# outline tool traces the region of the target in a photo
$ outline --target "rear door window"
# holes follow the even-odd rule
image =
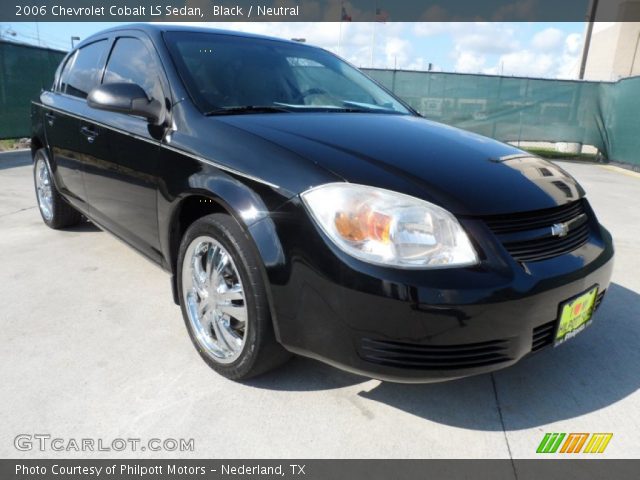
[[[75,58],[77,54],[77,50],[76,52],[68,58],[61,72],[57,86],[56,91],[64,93],[66,89],[68,77],[69,77],[69,73],[74,62]]]
[[[67,78],[65,78],[65,72],[63,72],[62,82],[64,83],[64,93],[81,98],[86,98],[88,94],[99,82],[99,70],[104,52],[107,45],[107,40],[100,40],[79,49],[71,66]]]

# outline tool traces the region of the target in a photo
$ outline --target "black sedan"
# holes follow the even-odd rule
[[[61,63],[50,91],[44,91],[32,106],[34,174],[38,203],[45,224],[56,229],[88,219],[121,239],[170,273],[173,293],[195,347],[209,365],[227,378],[244,379],[270,370],[294,353],[312,357],[350,371],[387,380],[417,382],[455,378],[505,368],[533,351],[564,342],[589,325],[610,281],[613,254],[612,237],[599,223],[579,184],[561,168],[506,144],[427,120],[366,76],[328,51],[302,44],[258,36],[175,26],[134,25],[103,31],[81,42]]]

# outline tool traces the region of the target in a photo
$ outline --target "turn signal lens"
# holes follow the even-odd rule
[[[345,239],[351,241],[358,241],[373,240],[388,243],[390,238],[391,217],[387,215],[373,211],[368,205],[363,205],[355,212],[336,212],[335,219],[335,226],[338,233]]]
[[[441,268],[472,265],[478,262],[477,256],[466,234],[457,220],[451,213],[431,203],[399,193],[367,186],[344,183],[331,183],[303,192],[301,197],[314,219],[331,240],[348,254],[371,263],[407,268]]]

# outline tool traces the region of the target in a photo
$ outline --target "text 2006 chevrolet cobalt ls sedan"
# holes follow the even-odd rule
[[[566,341],[588,325],[610,282],[613,252],[611,236],[599,223],[578,183],[559,167],[505,144],[427,120],[350,65],[324,50],[293,42],[205,29],[145,25],[110,29],[85,40],[62,61],[51,90],[43,92],[32,108],[34,173],[39,209],[46,224],[56,229],[79,222],[83,216],[126,242],[171,274],[174,299],[180,305],[191,340],[204,360],[224,377],[243,379],[269,370],[294,353],[316,358],[346,370],[382,379],[413,382],[448,379],[505,368],[531,352]]]

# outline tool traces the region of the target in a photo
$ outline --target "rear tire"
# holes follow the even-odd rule
[[[231,216],[224,214],[210,214],[194,222],[186,231],[180,245],[177,266],[177,280],[182,314],[192,342],[203,359],[214,370],[225,377],[234,380],[242,380],[262,374],[284,363],[291,355],[276,341],[258,257],[248,236]]]
[[[38,149],[34,156],[34,167],[33,172],[36,197],[40,213],[45,224],[51,228],[58,229],[78,224],[83,220],[82,215],[69,204],[61,195],[58,191],[55,185],[46,153],[45,149]]]

